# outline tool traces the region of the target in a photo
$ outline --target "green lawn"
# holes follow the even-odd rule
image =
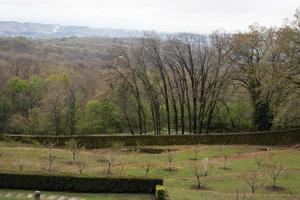
[[[273,149],[270,151],[261,150],[270,148],[263,146],[249,146],[239,145],[225,146],[224,151],[220,151],[220,146],[205,146],[198,154],[198,158],[209,158],[213,161],[214,165],[206,178],[202,177],[201,180],[206,188],[202,190],[192,189],[192,185],[196,183],[190,167],[191,160],[194,156],[191,146],[166,146],[162,147],[156,146],[152,148],[174,149],[174,153],[175,157],[173,165],[177,171],[168,171],[167,152],[156,154],[141,153],[134,151],[127,151],[131,148],[123,147],[118,149],[114,148],[99,149],[93,150],[85,150],[79,153],[78,160],[84,161],[88,163],[87,168],[83,171],[83,175],[80,175],[76,166],[71,165],[66,162],[71,160],[71,151],[64,149],[54,149],[54,154],[55,158],[53,171],[49,172],[43,169],[48,164],[43,158],[47,155],[48,149],[43,147],[26,145],[14,143],[2,143],[0,150],[0,171],[24,173],[37,173],[68,174],[78,176],[107,176],[106,172],[106,163],[96,161],[102,160],[103,155],[113,154],[118,156],[118,162],[113,168],[114,175],[119,176],[133,176],[138,177],[145,176],[145,172],[141,167],[142,163],[150,161],[155,164],[154,168],[150,169],[149,177],[160,177],[164,178],[165,184],[172,200],[197,200],[202,199],[213,200],[218,199],[227,200],[231,200],[235,199],[236,191],[244,193],[249,197],[251,196],[250,190],[245,181],[241,178],[245,173],[257,171],[258,167],[254,159],[260,157],[266,160],[272,157],[273,162],[282,162],[287,168],[286,172],[279,177],[277,182],[284,190],[277,192],[265,190],[265,186],[271,185],[272,181],[264,170],[264,186],[256,190],[255,199],[267,199],[271,200],[288,199],[300,199],[300,150],[295,148],[282,147]],[[140,199],[141,195],[124,195],[110,194],[106,196],[103,194],[75,194],[86,199],[123,199]],[[224,164],[223,154],[229,155],[227,163],[228,170],[221,169]],[[148,195],[141,197],[145,200],[152,197]]]

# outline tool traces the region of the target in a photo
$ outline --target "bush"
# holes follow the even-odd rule
[[[167,192],[164,186],[160,185],[156,185],[156,190],[155,192],[156,200],[166,200],[167,198]]]

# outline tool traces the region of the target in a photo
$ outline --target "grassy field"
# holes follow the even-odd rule
[[[48,162],[44,159],[48,155],[49,149],[37,145],[33,146],[9,142],[1,143],[0,150],[0,172],[7,172],[30,173],[46,174],[68,174],[78,176],[108,176],[107,172],[107,164],[104,157],[114,157],[116,161],[112,169],[113,176],[128,176],[141,177],[145,176],[145,171],[143,168],[150,160],[153,166],[150,168],[149,177],[160,177],[164,178],[171,200],[197,200],[201,199],[208,200],[231,200],[236,199],[236,192],[245,193],[248,198],[253,198],[249,187],[243,178],[246,173],[256,172],[258,169],[257,160],[270,160],[282,163],[286,168],[285,172],[280,175],[277,182],[281,189],[280,191],[275,191],[267,190],[266,187],[272,185],[272,180],[264,169],[262,173],[264,177],[263,185],[255,192],[254,199],[265,199],[272,200],[287,199],[289,200],[300,199],[300,148],[296,146],[290,147],[278,147],[235,145],[225,146],[202,146],[197,154],[198,159],[209,158],[213,165],[207,177],[200,177],[204,187],[201,189],[195,189],[196,180],[191,170],[191,163],[193,163],[194,153],[192,146],[157,146],[133,148],[117,145],[113,148],[98,149],[92,150],[83,150],[77,155],[77,160],[88,163],[82,174],[80,174],[77,166],[71,164],[72,154],[70,150],[63,148],[57,149],[53,149],[53,154],[55,158],[53,165],[53,170],[50,172],[46,170]],[[101,194],[75,194],[85,199],[121,199],[151,199],[152,196]],[[169,166],[168,159],[172,153],[173,160],[172,167],[172,171],[168,170]],[[223,169],[224,163],[224,155],[228,156],[227,163],[227,169]],[[10,192],[5,190],[0,190],[0,198],[5,193]],[[167,151],[172,149],[171,154]]]

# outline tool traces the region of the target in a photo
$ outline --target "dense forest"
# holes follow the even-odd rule
[[[130,39],[82,38],[40,39],[28,39],[21,37],[0,37],[0,133],[29,134],[54,134],[58,135],[123,133],[134,134],[197,134],[201,133],[258,130],[267,130],[300,126],[300,12],[296,11],[294,20],[281,27],[264,27],[257,25],[250,26],[248,31],[231,34],[219,31],[206,35],[183,33],[159,37],[156,33],[148,32],[142,38]]]

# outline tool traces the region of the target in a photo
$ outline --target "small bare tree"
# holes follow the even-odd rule
[[[13,161],[14,159],[14,164],[18,169],[20,172],[23,171],[25,164],[26,163],[23,157],[18,156],[14,156]]]
[[[116,174],[120,176],[121,176],[125,175],[128,169],[127,166],[122,164],[123,165],[118,166],[115,171],[116,171]]]
[[[264,157],[258,156],[260,157],[256,157],[254,160],[254,161],[257,165],[258,166],[258,170],[262,170],[260,169],[266,165],[266,161]]]
[[[266,167],[270,178],[272,179],[273,183],[273,189],[275,190],[279,187],[276,184],[276,182],[280,175],[285,172],[287,168],[281,163],[279,162],[275,163],[268,163]]]
[[[138,166],[145,171],[145,176],[148,177],[148,175],[151,169],[155,167],[155,163],[152,161],[146,161],[141,163],[138,165]]]
[[[246,200],[246,193],[245,192],[241,193],[237,188],[236,193],[236,200]]]
[[[190,165],[192,173],[196,179],[197,181],[197,185],[196,185],[199,190],[202,186],[201,181],[201,177],[207,177],[208,173],[209,168],[210,170],[208,163],[206,159],[201,159],[203,160],[197,160],[190,163]]]
[[[76,161],[78,153],[83,150],[84,150],[85,147],[79,144],[77,140],[73,139],[72,139],[67,142],[66,143],[67,148],[70,149],[71,153],[72,151],[72,160],[73,164],[76,164],[77,161]]]
[[[203,162],[203,166],[204,174],[203,174],[206,178],[208,175],[209,170],[210,170],[214,167],[214,163],[211,159],[207,158],[205,158],[200,161]]]
[[[264,177],[262,173],[260,172],[256,172],[252,173],[247,173],[242,176],[242,178],[250,188],[252,194],[254,194],[257,189],[263,186]]]
[[[270,163],[273,158],[273,153],[268,153],[267,156],[259,156],[254,159],[254,161],[257,165],[258,166],[258,170],[260,170],[268,165],[268,163]]]
[[[112,174],[112,170],[114,166],[118,161],[119,159],[117,155],[115,154],[110,154],[112,153],[105,155],[104,156],[104,160],[107,165],[106,164],[107,169],[106,167],[106,173],[108,174]]]
[[[53,155],[53,147],[58,143],[52,140],[49,140],[48,143],[48,154],[45,158],[48,164],[48,171],[52,171],[53,165],[53,161],[54,163],[55,157]]]
[[[222,155],[224,162],[223,168],[224,170],[228,169],[227,165],[227,161],[229,156],[225,150],[225,145],[223,144],[220,148],[219,150],[221,155]]]
[[[19,171],[23,171],[24,167],[24,161],[23,160],[19,160],[17,163],[18,167],[19,167]]]
[[[173,163],[175,158],[175,153],[169,149],[167,155],[167,159],[169,166],[168,170],[171,171],[174,169],[172,166]]]
[[[0,157],[2,157],[3,153],[2,147],[3,145],[0,141]]]
[[[77,166],[78,170],[79,173],[82,174],[84,170],[85,170],[87,166],[87,162],[83,161],[76,161],[75,164]]]
[[[200,144],[196,144],[198,145],[194,145],[192,146],[193,156],[192,160],[198,160],[198,156],[199,152],[200,152],[205,148]]]

